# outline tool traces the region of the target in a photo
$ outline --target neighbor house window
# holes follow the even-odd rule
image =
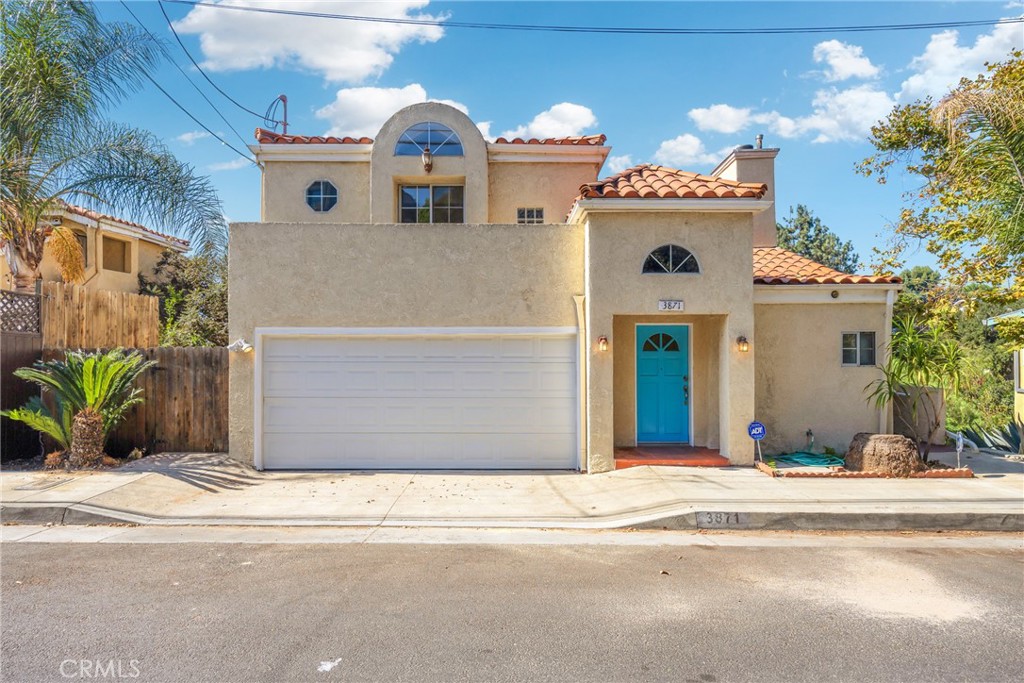
[[[306,203],[313,211],[320,212],[328,212],[337,204],[338,196],[337,188],[331,182],[322,180],[313,182],[306,190]]]
[[[677,245],[663,245],[652,251],[647,257],[643,265],[642,272],[646,274],[700,273],[699,265],[695,257],[689,250]]]
[[[875,332],[844,332],[842,336],[842,364],[849,366],[874,366],[876,361]]]
[[[131,272],[130,255],[130,246],[128,242],[104,236],[102,241],[103,247],[103,269],[106,270],[127,273]]]
[[[398,156],[420,156],[428,148],[433,156],[463,156],[463,147],[460,139],[456,133],[448,127],[436,122],[422,122],[414,125],[404,131],[397,141],[394,154]]]
[[[517,208],[517,224],[544,224],[544,212],[543,208]]]
[[[400,223],[462,223],[464,219],[464,187],[448,185],[409,185],[400,187]]]
[[[80,246],[82,252],[84,265],[87,267],[89,266],[88,241],[87,235],[82,232],[74,231],[74,235]]]

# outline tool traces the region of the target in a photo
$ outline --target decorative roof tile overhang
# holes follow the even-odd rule
[[[846,274],[780,247],[758,247],[753,249],[754,302],[758,304],[809,304],[844,303],[848,304],[869,303],[892,305],[895,293],[902,289],[901,278]]]
[[[182,252],[188,251],[190,244],[188,240],[155,231],[140,224],[91,210],[84,207],[63,203],[63,210],[55,211],[53,215],[61,218],[73,216],[73,220],[91,227],[100,227],[107,232],[133,237],[177,251]]]
[[[568,223],[580,222],[588,211],[674,211],[759,213],[771,207],[772,203],[763,199],[768,187],[762,183],[742,183],[650,164],[641,164],[601,180],[583,184],[567,219]]]
[[[248,146],[259,161],[333,161],[370,162],[374,139],[367,137],[352,137],[288,135],[257,128],[255,134],[258,144]],[[604,146],[606,135],[591,135],[540,139],[498,138],[496,142],[487,144],[488,160],[492,162],[534,163],[586,163],[603,164],[612,148]]]

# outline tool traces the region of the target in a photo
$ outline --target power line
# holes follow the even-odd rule
[[[218,134],[208,127],[179,102],[148,73],[143,71],[143,75],[175,105],[205,131],[240,156],[255,164],[255,160],[235,147]],[[241,141],[244,147],[247,144],[245,140],[230,123],[226,118],[174,60],[168,60],[175,66],[232,131]],[[128,6],[123,0],[121,4],[149,36],[155,40],[156,38]]]
[[[190,61],[204,78],[213,88],[237,107],[269,124],[277,124],[282,122],[271,119],[252,110],[239,102],[216,84],[193,57],[181,39],[175,28],[164,7],[163,2],[158,0],[158,4],[163,15],[177,42]]]
[[[654,27],[614,27],[463,22],[433,19],[393,18],[353,15],[212,3],[200,0],[164,0],[169,2],[197,7],[207,7],[227,10],[361,22],[454,28],[575,33],[666,35],[769,35],[897,31],[956,28],[1024,23],[1024,17],[961,21],[839,26],[781,27],[751,28],[676,28]]]

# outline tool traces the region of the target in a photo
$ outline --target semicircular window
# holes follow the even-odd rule
[[[642,273],[668,274],[683,273],[700,273],[700,267],[695,257],[689,250],[677,245],[663,245],[652,251],[647,257],[643,265]]]
[[[678,343],[671,335],[662,333],[657,333],[650,336],[645,342],[642,347],[643,352],[665,351],[668,352],[676,352],[680,351]]]
[[[396,156],[420,156],[428,147],[433,156],[463,156],[463,147],[460,139],[456,133],[448,127],[436,122],[422,122],[409,127],[399,138],[394,151]]]

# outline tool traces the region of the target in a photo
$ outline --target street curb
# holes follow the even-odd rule
[[[706,529],[727,530],[914,531],[937,531],[942,530],[1024,532],[1024,512],[1003,513],[999,512],[885,512],[863,513],[808,511],[713,511],[693,510],[684,512],[668,511],[612,517],[576,519],[556,518],[519,519],[396,519],[370,520],[363,518],[178,518],[149,516],[87,504],[41,504],[0,504],[0,523],[42,525],[92,525],[125,524],[143,526],[174,526],[363,527],[370,526],[403,527],[580,529],[630,529],[687,531]]]

